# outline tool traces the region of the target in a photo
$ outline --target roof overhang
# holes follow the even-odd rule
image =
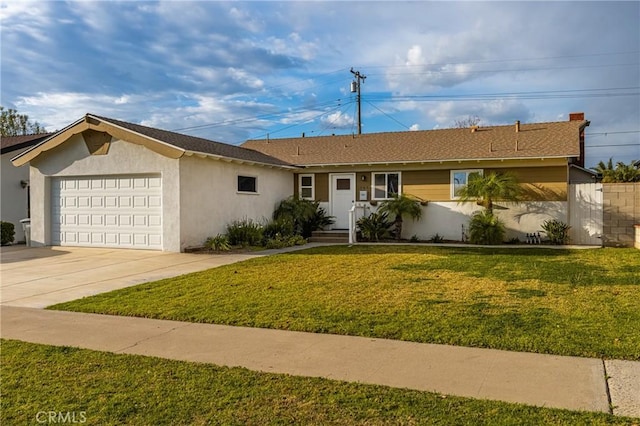
[[[479,162],[488,161],[513,161],[524,160],[528,161],[535,160],[560,159],[579,158],[579,154],[573,155],[551,156],[514,157],[482,158],[448,159],[422,160],[401,161],[367,162],[354,163],[352,162],[339,163],[297,164],[298,167],[303,167],[307,168],[316,167],[320,168],[329,167],[360,166],[379,166],[402,165],[442,164],[447,163]]]
[[[81,119],[75,122],[17,156],[11,160],[14,166],[21,166],[33,160],[42,154],[66,142],[73,136],[81,133],[87,130],[92,130],[106,133],[110,135],[114,138],[141,145],[161,155],[171,158],[176,159],[184,155],[185,150],[159,140],[143,135],[88,114]]]
[[[195,151],[185,151],[183,156],[191,156],[216,160],[222,161],[230,163],[264,167],[269,168],[291,170],[298,170],[302,168],[294,165],[279,165],[240,159],[228,157],[207,153]]]

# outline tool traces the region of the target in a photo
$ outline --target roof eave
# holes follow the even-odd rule
[[[121,139],[126,138],[127,141],[145,146],[151,150],[167,157],[176,159],[183,155],[185,150],[167,143],[125,128],[104,119],[88,114],[36,145],[15,157],[11,159],[14,166],[21,166],[33,160],[43,153],[52,149],[60,145],[73,136],[89,129],[107,133],[114,137]]]
[[[194,156],[229,162],[254,166],[258,166],[270,168],[274,168],[290,170],[297,170],[301,168],[299,166],[291,165],[284,165],[254,161],[224,156],[208,153],[196,151],[185,151],[183,156]]]
[[[515,160],[556,159],[579,158],[579,154],[567,154],[569,155],[547,156],[515,157],[493,157],[453,159],[418,160],[409,160],[366,162],[362,162],[356,163],[352,162],[338,163],[315,163],[305,164],[297,163],[297,167],[324,167],[347,166],[365,166],[388,165],[426,164],[445,163],[477,162],[480,161],[510,161]]]

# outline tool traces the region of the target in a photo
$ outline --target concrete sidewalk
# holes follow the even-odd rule
[[[640,362],[619,361],[605,362],[599,359],[580,358],[406,342],[389,340],[203,324],[44,310],[7,306],[3,306],[1,314],[1,334],[3,338],[54,345],[64,345],[111,352],[154,356],[164,358],[244,367],[253,370],[385,385],[483,399],[497,400],[549,407],[605,412],[614,406],[614,414],[640,417]],[[608,385],[606,378],[607,373],[612,377]]]

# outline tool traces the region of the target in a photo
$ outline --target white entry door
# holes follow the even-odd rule
[[[51,217],[52,235],[52,245],[154,249],[162,250],[162,179],[160,175],[131,175],[129,176],[91,176],[55,178],[52,183],[51,197],[52,201]]]
[[[355,174],[331,174],[331,185],[330,200],[331,210],[330,214],[335,217],[335,222],[332,229],[348,229],[349,225],[349,212],[355,201]]]

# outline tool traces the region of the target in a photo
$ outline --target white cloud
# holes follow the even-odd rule
[[[255,89],[259,89],[263,87],[264,83],[262,80],[255,76],[250,75],[247,71],[241,69],[233,68],[229,68],[227,74],[234,80],[250,88]]]
[[[328,128],[349,128],[353,126],[355,122],[353,116],[345,114],[341,111],[337,111],[322,117],[321,121],[324,126]]]
[[[640,104],[638,96],[525,99],[482,99],[474,101],[450,101],[451,96],[478,93],[530,92],[615,87],[636,87],[640,77],[638,32],[640,11],[639,2],[582,2],[579,8],[569,2],[351,2],[86,2],[4,1],[0,7],[2,31],[2,103],[8,107],[15,107],[49,128],[60,128],[89,112],[170,129],[223,122],[234,124],[206,127],[193,134],[237,143],[245,135],[313,133],[330,126],[348,131],[355,120],[345,113],[327,112],[354,99],[348,92],[351,66],[368,76],[362,94],[383,112],[362,104],[366,131],[400,130],[399,123],[414,123],[411,128],[449,127],[457,120],[476,115],[488,124],[566,119],[570,111],[585,111],[592,132],[640,130]],[[596,137],[610,144],[638,142],[637,133]],[[601,149],[601,153],[640,157],[640,147],[630,154],[621,148]],[[389,101],[391,95],[423,96]],[[423,97],[435,95],[445,96],[443,103]]]

